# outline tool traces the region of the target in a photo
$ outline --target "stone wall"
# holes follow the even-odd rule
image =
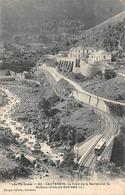
[[[103,112],[108,113],[110,112],[108,107],[104,102],[104,101],[98,98],[99,97],[93,95],[92,97],[90,94],[89,94],[82,92],[74,90],[71,95],[73,98],[79,101],[87,104]]]

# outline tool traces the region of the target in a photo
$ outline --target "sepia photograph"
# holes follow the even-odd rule
[[[125,0],[0,0],[0,195],[35,194],[86,195],[125,195],[125,84]]]

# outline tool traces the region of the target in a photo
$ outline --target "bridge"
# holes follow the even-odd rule
[[[50,83],[55,90],[55,84],[59,82],[62,79],[66,80],[66,81],[72,85],[74,89],[72,93],[71,92],[70,97],[74,98],[74,99],[90,106],[98,112],[105,121],[105,130],[98,135],[94,135],[90,138],[84,142],[76,145],[74,146],[74,150],[76,153],[78,157],[79,173],[81,169],[83,166],[87,168],[91,171],[95,169],[95,165],[98,159],[98,161],[99,161],[103,159],[108,159],[106,160],[110,161],[114,139],[119,129],[119,124],[117,120],[111,115],[108,107],[106,104],[107,102],[110,103],[117,105],[125,106],[125,103],[123,103],[115,101],[94,95],[82,89],[80,85],[79,85],[74,81],[62,75],[54,68],[50,67],[45,64],[44,64],[38,68],[42,69],[49,80],[48,74],[49,75],[51,75],[51,79]],[[98,158],[96,154],[95,153],[95,147],[103,137],[106,141],[106,147],[102,153]]]

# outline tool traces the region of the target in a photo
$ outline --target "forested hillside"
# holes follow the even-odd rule
[[[90,28],[119,13],[125,9],[124,5],[121,1],[115,0],[20,0],[2,0],[2,18],[3,32],[3,36],[4,40],[13,38],[13,36],[18,35],[22,38],[33,41],[33,40],[46,43],[47,42],[51,42],[55,41],[58,42],[62,42],[71,36],[81,35],[83,31]]]
[[[80,45],[79,44],[87,46],[87,45],[92,46],[97,46],[100,48],[104,48],[109,51],[118,50],[123,50],[125,46],[124,40],[125,36],[125,11],[124,11],[119,14],[113,17],[98,25],[93,28],[90,29],[82,33],[79,37],[79,42],[76,44]]]

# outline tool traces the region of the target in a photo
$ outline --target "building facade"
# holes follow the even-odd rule
[[[87,54],[85,55],[89,54],[88,55],[95,52],[96,52],[96,49],[92,47],[86,47],[84,50],[84,54]]]
[[[100,51],[96,51],[92,53],[88,56],[87,62],[90,64],[92,64],[100,62],[111,62],[112,55],[110,53],[103,50],[98,50]]]
[[[98,50],[98,51],[94,48],[91,47],[83,49],[82,47],[78,47],[76,48],[71,48],[69,51],[69,53],[64,52],[60,52],[58,56],[57,57],[57,67],[58,67],[60,71],[69,72],[73,72],[77,74],[79,74],[79,73],[85,76],[91,76],[92,73],[97,71],[97,72],[101,70],[103,74],[105,72],[104,70],[108,68],[109,70],[109,66],[106,65],[104,69],[104,65],[101,66],[102,63],[103,65],[105,61],[105,63],[111,62],[111,54],[103,50]]]
[[[71,48],[69,51],[69,56],[68,54],[69,59],[82,59],[84,56],[84,51],[82,47],[79,47],[75,48]]]

